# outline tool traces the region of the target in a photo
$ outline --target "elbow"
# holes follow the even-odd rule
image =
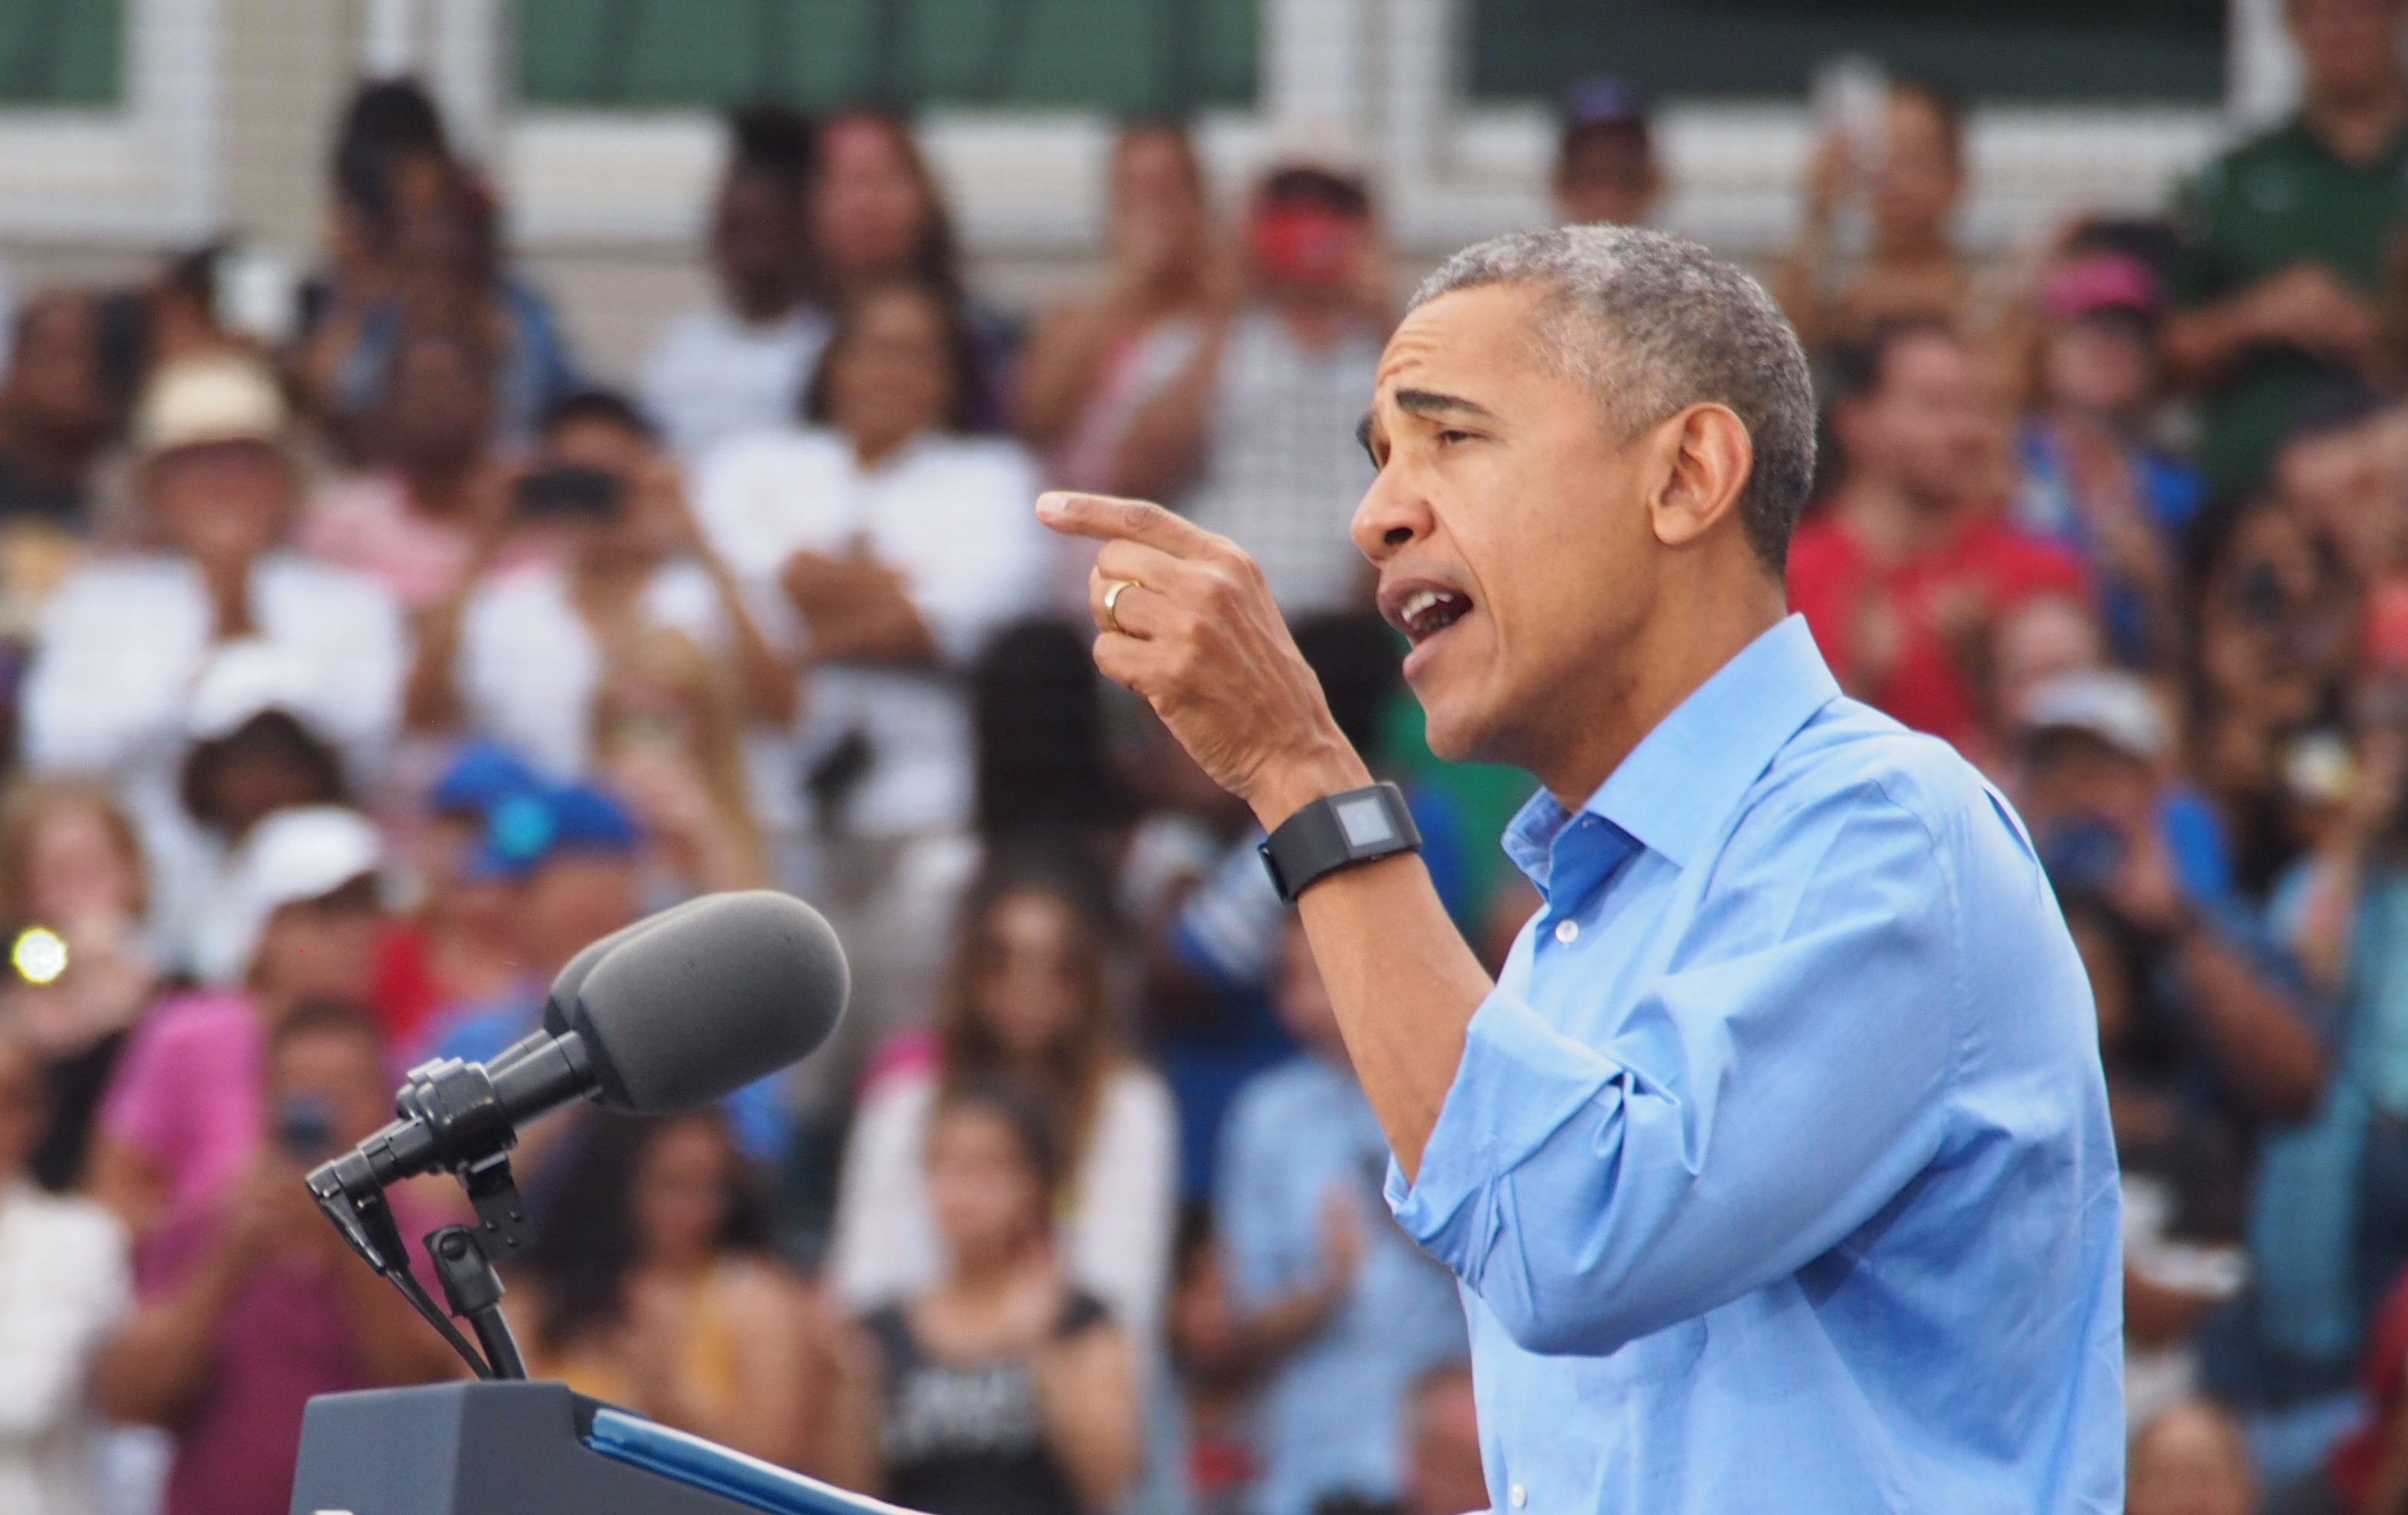
[[[1480,1297],[1509,1339],[1525,1351],[1547,1356],[1608,1354],[1644,1333],[1629,1317],[1629,1312],[1598,1296],[1612,1291],[1573,1288],[1568,1279],[1565,1287],[1480,1293]]]
[[[2256,1103],[2262,1114],[2271,1119],[2287,1122],[2303,1120],[2314,1114],[2321,1102],[2329,1073],[2329,1058],[2319,1047],[2301,1048],[2278,1072],[2271,1071],[2258,1085]]]
[[[108,1420],[121,1423],[166,1426],[171,1419],[167,1396],[155,1382],[149,1381],[138,1365],[129,1360],[129,1354],[116,1347],[106,1348],[95,1362],[90,1387],[93,1403]]]
[[[1499,1310],[1492,1303],[1490,1310],[1510,1340],[1524,1351],[1542,1355],[1567,1355],[1586,1352],[1593,1338],[1586,1322],[1572,1320],[1568,1314],[1532,1310]]]
[[[1574,1249],[1541,1258],[1511,1248],[1488,1258],[1470,1288],[1507,1336],[1524,1351],[1541,1355],[1602,1356],[1690,1321],[1739,1292],[1723,1273],[1693,1257],[1684,1265],[1660,1265]]]

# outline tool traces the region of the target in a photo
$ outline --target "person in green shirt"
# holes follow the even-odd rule
[[[2408,0],[2286,0],[2285,16],[2303,65],[2302,103],[2294,118],[2222,153],[2184,192],[2181,207],[2186,250],[2172,282],[2179,309],[2164,329],[2164,348],[2172,373],[2201,393],[2204,403],[2200,465],[2217,491],[2245,490],[2259,481],[2303,389],[2322,369],[2363,369],[2376,330],[2371,304],[2385,256],[2408,209],[2408,77],[2399,52]]]

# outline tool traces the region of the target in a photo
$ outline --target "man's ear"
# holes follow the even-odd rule
[[[1734,516],[1753,466],[1753,443],[1742,422],[1727,406],[1699,402],[1662,422],[1658,456],[1662,472],[1649,506],[1652,531],[1661,545],[1679,549],[1703,539],[1725,521]]]

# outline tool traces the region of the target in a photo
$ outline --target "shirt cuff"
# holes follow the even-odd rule
[[[1596,1049],[1566,1037],[1520,999],[1498,990],[1483,1001],[1467,1028],[1464,1054],[1422,1156],[1418,1177],[1409,1183],[1392,1158],[1384,1194],[1400,1226],[1427,1251],[1463,1277],[1484,1248],[1475,1238],[1490,1227],[1477,1213],[1469,1232],[1460,1223],[1468,1207],[1484,1210],[1495,1182],[1526,1161],[1621,1075],[1624,1069]]]

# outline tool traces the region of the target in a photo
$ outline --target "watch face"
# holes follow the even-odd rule
[[[1380,793],[1359,793],[1333,801],[1331,807],[1340,823],[1351,850],[1358,851],[1392,844],[1398,839],[1398,833]]]

